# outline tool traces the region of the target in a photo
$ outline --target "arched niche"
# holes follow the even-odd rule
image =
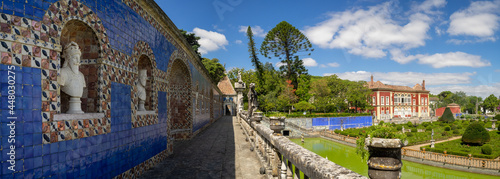
[[[179,59],[172,60],[169,65],[169,72],[167,77],[168,83],[168,110],[170,133],[171,137],[177,140],[182,139],[187,139],[191,137],[193,128],[193,123],[191,99],[192,95],[191,83],[191,77],[189,69],[185,62]]]
[[[92,28],[82,21],[78,20],[71,20],[66,22],[61,32],[60,43],[63,48],[71,42],[76,42],[80,48],[81,54],[81,63],[79,70],[85,77],[86,89],[85,87],[81,99],[81,109],[86,113],[95,113],[99,112],[98,85],[98,68],[97,59],[99,58],[100,48],[98,37]],[[61,90],[61,113],[65,113],[68,109],[70,96],[65,93]],[[65,60],[62,54],[60,64],[64,64]]]
[[[145,70],[147,75],[146,85],[145,88],[146,94],[146,98],[144,106],[146,111],[152,111],[156,109],[156,100],[153,96],[154,91],[153,87],[154,79],[153,70],[154,70],[153,66],[149,57],[145,55],[141,55],[139,58],[138,63],[138,70],[140,71]],[[140,78],[136,79],[139,80],[139,79]],[[139,83],[139,81],[136,82]]]

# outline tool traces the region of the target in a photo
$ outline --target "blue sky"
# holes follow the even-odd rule
[[[323,1],[316,0],[308,1],[291,0],[287,1],[235,0],[191,0],[187,1],[169,0],[156,0],[158,4],[178,28],[194,33],[202,38],[200,51],[205,58],[217,58],[230,69],[235,67],[249,69],[253,68],[249,57],[246,33],[246,27],[251,26],[254,32],[254,38],[259,49],[265,34],[281,21],[287,21],[305,34],[313,45],[315,51],[309,56],[302,56],[305,65],[311,75],[322,76],[335,74],[344,79],[369,81],[372,74],[376,80],[387,84],[413,86],[425,79],[427,90],[436,95],[444,90],[457,91],[464,91],[468,94],[485,97],[491,94],[500,97],[500,44],[499,40],[500,16],[500,0],[484,1],[468,1],[464,0],[390,1],[365,0]],[[279,65],[277,58],[268,59],[259,54],[261,61]]]

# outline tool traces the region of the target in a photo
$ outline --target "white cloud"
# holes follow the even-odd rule
[[[328,63],[327,65],[331,67],[338,67],[341,65],[335,62],[333,63]]]
[[[206,54],[211,51],[215,51],[221,49],[225,49],[225,45],[228,45],[228,41],[226,39],[225,35],[217,32],[212,31],[208,31],[197,27],[193,29],[193,33],[195,33],[195,35],[201,38],[198,41],[200,45],[199,51],[202,55]]]
[[[242,41],[240,40],[236,40],[235,43],[238,44],[242,44]]]
[[[421,84],[422,80],[426,80],[426,85],[449,85],[464,84],[468,84],[472,81],[471,77],[477,74],[468,72],[462,73],[430,73],[408,72],[375,72],[357,71],[355,72],[333,73],[326,73],[322,75],[329,76],[335,74],[342,79],[346,79],[354,81],[369,81],[372,74],[375,81],[380,81],[385,84],[397,85],[401,85],[413,87],[417,83]]]
[[[304,58],[303,60],[302,58],[303,64],[304,66],[309,67],[313,67],[318,66],[318,64],[314,59],[310,58]]]
[[[445,2],[440,0],[437,1],[429,0],[413,8],[414,13],[408,16],[408,23],[401,25],[397,21],[392,19],[392,11],[395,7],[394,3],[388,2],[378,5],[367,8],[369,9],[348,10],[343,12],[333,13],[329,14],[329,19],[314,26],[304,28],[304,33],[312,43],[324,48],[331,48],[346,49],[349,53],[371,58],[380,58],[386,56],[387,50],[396,48],[400,48],[405,50],[425,45],[425,39],[429,38],[427,32],[433,19],[425,12],[430,12],[434,8],[438,8],[444,6]]]
[[[252,32],[254,36],[263,37],[265,37],[267,33],[268,32],[266,32],[259,26],[251,26]],[[245,33],[246,34],[248,27],[249,26],[239,26],[239,32]]]
[[[418,63],[430,65],[434,68],[439,68],[456,66],[475,67],[480,67],[491,66],[490,62],[481,58],[481,56],[474,55],[458,51],[456,52],[442,53],[438,53],[431,55],[424,54],[410,55],[406,56],[399,50],[395,49],[391,50],[392,58],[395,61],[399,63],[404,64],[414,60],[418,59]]]
[[[450,17],[450,25],[447,32],[452,35],[464,35],[480,37],[492,37],[497,29],[498,31],[500,17],[497,15],[499,14],[500,2],[499,0],[493,1],[480,1],[472,2],[467,9],[460,10],[454,13]]]
[[[475,86],[471,85],[455,85],[443,86],[426,88],[433,94],[438,94],[443,91],[452,91],[450,92],[462,91],[466,93],[468,95],[480,96],[484,99],[490,95],[493,94],[496,96],[500,95],[500,83],[492,83],[494,84],[484,85],[479,85]]]

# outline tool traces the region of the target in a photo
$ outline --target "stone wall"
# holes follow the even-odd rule
[[[131,0],[44,0],[12,1],[2,1],[0,9],[1,42],[0,81],[1,90],[0,99],[2,160],[0,178],[40,178],[47,177],[70,178],[104,178],[137,176],[172,152],[172,139],[189,139],[222,115],[222,102],[220,90],[209,79],[206,71],[176,27],[152,0],[137,1]],[[77,42],[82,52],[80,71],[85,75],[87,87],[82,98],[82,107],[86,115],[64,115],[66,98],[61,91],[57,81],[64,60],[61,56],[62,46],[72,41]],[[146,114],[138,113],[138,98],[135,87],[139,69],[148,69],[148,101],[145,106],[152,112]],[[12,145],[15,155],[7,155]],[[9,85],[14,93],[9,100]],[[6,125],[15,121],[15,129]],[[173,129],[183,129],[178,133],[172,133]],[[9,75],[16,79],[9,84]],[[9,108],[9,101],[15,104],[15,107]],[[16,165],[12,169],[8,169],[11,163]],[[9,136],[16,142],[9,143]],[[9,157],[13,157],[12,162],[8,162]]]

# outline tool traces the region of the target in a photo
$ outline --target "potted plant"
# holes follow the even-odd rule
[[[375,130],[370,131],[367,136],[361,136],[357,141],[357,153],[362,156],[363,160],[368,157],[367,165],[368,163],[368,173],[369,177],[374,179],[383,178],[401,178],[401,169],[402,165],[401,156],[401,148],[405,145],[403,142],[407,143],[407,136],[403,133],[399,131],[395,128],[387,125],[381,125],[377,126],[374,126]]]

